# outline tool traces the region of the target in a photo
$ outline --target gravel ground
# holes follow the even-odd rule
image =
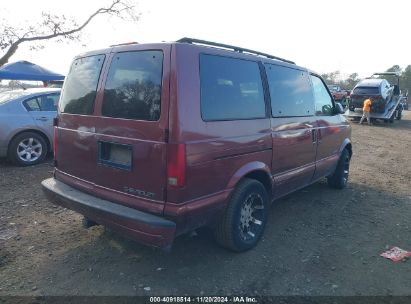
[[[0,159],[0,296],[15,295],[206,295],[301,295],[306,296],[411,295],[411,261],[392,262],[378,255],[394,245],[411,251],[411,157],[411,112],[407,111],[402,120],[393,124],[359,125],[353,122],[353,151],[349,187],[343,190],[332,190],[322,181],[275,202],[271,210],[264,238],[254,250],[241,254],[231,253],[217,246],[207,231],[200,231],[177,239],[171,252],[141,246],[99,226],[87,230],[81,226],[81,216],[69,210],[54,206],[44,198],[39,182],[52,175],[52,160],[33,167],[15,167]]]

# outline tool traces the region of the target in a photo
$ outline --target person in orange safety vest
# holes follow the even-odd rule
[[[361,125],[364,120],[366,118],[369,125],[371,125],[371,121],[370,116],[372,101],[371,97],[365,99],[363,105],[363,114],[359,123]]]

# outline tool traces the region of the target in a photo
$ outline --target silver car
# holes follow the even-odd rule
[[[14,163],[22,166],[33,165],[42,161],[53,146],[53,120],[57,113],[57,106],[61,89],[45,88],[38,88],[34,89],[20,90],[0,92],[0,157],[7,157]]]

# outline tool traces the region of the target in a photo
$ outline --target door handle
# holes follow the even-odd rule
[[[315,144],[317,143],[317,131],[316,129],[312,129],[311,131],[312,139],[312,143]]]
[[[36,118],[36,120],[42,121],[46,121],[49,119],[46,117],[39,117],[41,118]]]

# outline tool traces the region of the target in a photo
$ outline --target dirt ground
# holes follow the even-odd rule
[[[406,111],[402,120],[393,124],[359,125],[353,122],[353,155],[348,189],[332,190],[322,181],[275,202],[271,210],[264,238],[254,250],[240,254],[232,253],[218,247],[207,231],[179,237],[170,253],[139,245],[99,226],[88,230],[82,227],[80,215],[53,205],[46,200],[40,187],[40,182],[52,174],[52,160],[33,167],[19,168],[0,159],[0,296],[13,295],[229,295],[245,294],[250,295],[411,295],[411,260],[396,263],[378,256],[393,245],[411,251],[411,111]]]

